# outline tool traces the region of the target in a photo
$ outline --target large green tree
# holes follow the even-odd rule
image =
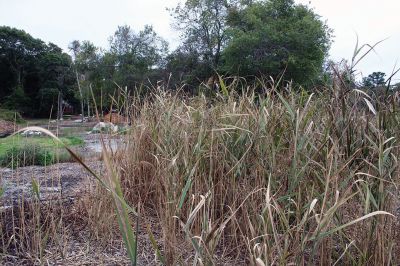
[[[227,39],[226,28],[226,20],[231,0],[186,0],[184,4],[180,4],[175,8],[170,10],[171,14],[175,20],[174,27],[181,32],[181,37],[184,47],[189,47],[189,49],[199,55],[200,59],[208,63],[210,67],[216,69],[219,65],[222,51]]]
[[[201,59],[201,55],[197,51],[186,46],[183,45],[177,49],[169,55],[166,59],[167,62],[165,68],[165,72],[168,79],[169,84],[173,87],[175,86],[179,87],[183,84],[185,84],[185,89],[194,92],[198,86],[198,84],[206,79],[213,74],[213,70],[208,62]]]
[[[383,86],[387,83],[386,82],[385,78],[386,74],[382,72],[374,72],[367,76],[368,77],[363,78],[362,85],[367,88],[374,88]]]
[[[137,83],[141,83],[147,79],[155,70],[164,66],[165,64],[165,59],[168,49],[168,44],[155,32],[151,26],[145,26],[144,29],[138,32],[133,31],[130,27],[125,25],[126,26],[119,26],[115,33],[110,39],[110,51],[106,54],[108,64],[114,65],[113,80],[122,86],[126,86],[131,89],[134,88]]]
[[[227,21],[228,15],[232,9],[240,9],[247,5],[247,1],[239,0],[186,0],[175,8],[169,10],[174,20],[173,27],[181,33],[181,44],[168,58],[167,71],[172,74],[173,81],[186,83],[191,90],[196,89],[201,82],[215,78],[216,71],[220,72],[222,53],[228,41],[228,28]]]
[[[330,45],[331,31],[318,15],[306,6],[295,4],[293,0],[271,0],[267,1],[248,2],[246,8],[231,9],[227,21],[229,27],[230,39],[223,53],[223,70],[228,73],[244,76],[271,76],[275,78],[283,76],[285,80],[293,80],[296,84],[309,85],[317,79],[322,73],[322,67]]]
[[[54,44],[51,43],[47,44],[40,40],[33,37],[24,31],[2,25],[0,28],[0,104],[6,108],[13,109],[32,116],[48,116],[52,108],[57,106],[58,94],[63,95],[64,98],[72,102],[74,101],[72,90],[73,90],[72,82],[71,78],[72,74],[70,67],[71,61],[70,57]]]
[[[98,88],[99,80],[103,78],[99,76],[101,64],[102,55],[99,48],[95,46],[92,42],[88,41],[82,41],[74,40],[69,46],[70,51],[73,53],[74,63],[75,78],[79,93],[79,97],[81,101],[81,113],[85,115],[84,106],[85,104],[87,108],[86,114],[90,116],[91,103],[92,101],[91,86],[92,84],[94,89]]]

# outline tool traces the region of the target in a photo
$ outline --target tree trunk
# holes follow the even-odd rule
[[[87,96],[87,116],[90,117],[90,105],[89,96]]]
[[[84,119],[84,107],[82,91],[79,80],[78,71],[77,73],[76,65],[75,67],[75,71],[76,79],[78,87],[79,93],[80,93],[81,107],[81,120],[82,118],[81,122],[83,123]]]
[[[63,111],[62,100],[62,96],[61,92],[59,92],[58,97],[58,107],[57,116],[57,120],[62,120],[63,116]]]

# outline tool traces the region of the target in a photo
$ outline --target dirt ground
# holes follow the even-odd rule
[[[15,129],[15,127],[14,123],[3,120],[0,120],[0,137],[4,137],[9,135],[13,133]]]
[[[28,200],[34,196],[32,192],[32,179],[39,183],[40,199],[42,201],[46,201],[57,198],[61,195],[62,198],[73,198],[86,191],[85,186],[89,186],[89,182],[92,178],[86,172],[78,163],[60,163],[53,165],[44,167],[42,166],[34,166],[20,167],[13,170],[9,168],[0,168],[0,186],[4,188],[4,193],[1,202],[1,208],[6,208],[16,204],[16,201],[21,199]],[[98,171],[102,169],[102,164],[100,161],[88,162],[88,164],[91,168]]]

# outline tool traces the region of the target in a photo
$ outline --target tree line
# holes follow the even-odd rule
[[[98,47],[90,41],[73,40],[66,52],[52,43],[47,44],[21,30],[4,26],[0,28],[0,107],[16,110],[26,115],[37,116],[47,116],[64,102],[75,107],[76,112],[90,114],[92,105],[92,90],[98,107],[106,108],[118,85],[138,94],[145,93],[148,86],[157,86],[157,82],[162,81],[172,89],[184,85],[182,89],[195,94],[200,84],[216,74],[244,77],[248,80],[255,80],[259,77],[264,76],[291,81],[300,86],[311,87],[324,81],[324,69],[333,32],[314,10],[304,5],[295,4],[293,0],[266,0],[262,1],[242,0],[187,0],[183,3],[168,10],[173,18],[173,28],[180,32],[181,42],[175,50],[170,51],[167,42],[148,25],[139,31],[127,25],[119,26],[109,40],[109,47],[105,49]]]

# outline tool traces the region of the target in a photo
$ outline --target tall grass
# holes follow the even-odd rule
[[[185,264],[213,265],[225,263],[260,265],[348,265],[387,265],[398,264],[399,241],[396,236],[397,225],[394,215],[399,203],[397,199],[399,179],[397,168],[399,127],[398,93],[375,94],[353,89],[341,70],[335,69],[333,85],[311,93],[303,89],[293,89],[289,83],[283,86],[270,81],[261,80],[252,85],[220,79],[221,92],[212,92],[217,96],[209,99],[203,95],[185,96],[158,88],[146,99],[139,101],[125,92],[117,99],[112,99],[130,119],[131,129],[123,136],[126,145],[116,151],[106,150],[102,153],[107,172],[96,173],[77,157],[79,161],[103,187],[84,196],[83,203],[79,203],[81,219],[86,221],[87,229],[99,240],[112,236],[117,224],[133,265],[137,262],[138,231],[145,229],[152,244],[157,262],[168,265]],[[32,252],[42,252],[49,239],[57,239],[64,224],[55,218],[47,223],[34,223],[44,227],[35,232],[48,232],[39,236]]]
[[[167,265],[178,263],[184,255],[179,243],[183,237],[192,246],[194,263],[209,265],[216,264],[228,257],[256,265],[286,264],[361,264],[386,265],[394,263],[396,242],[394,217],[398,180],[397,168],[398,148],[396,143],[399,130],[396,93],[379,98],[356,89],[349,89],[344,82],[312,94],[304,90],[294,91],[289,85],[283,90],[276,88],[273,83],[260,82],[257,88],[244,88],[230,87],[221,82],[226,91],[215,100],[200,96],[183,99],[176,95],[159,91],[142,104],[140,115],[132,120],[132,130],[128,138],[128,147],[114,162],[118,167],[125,199],[133,204],[141,203],[150,212],[155,212],[162,229],[163,254]],[[261,85],[264,93],[256,94]]]

